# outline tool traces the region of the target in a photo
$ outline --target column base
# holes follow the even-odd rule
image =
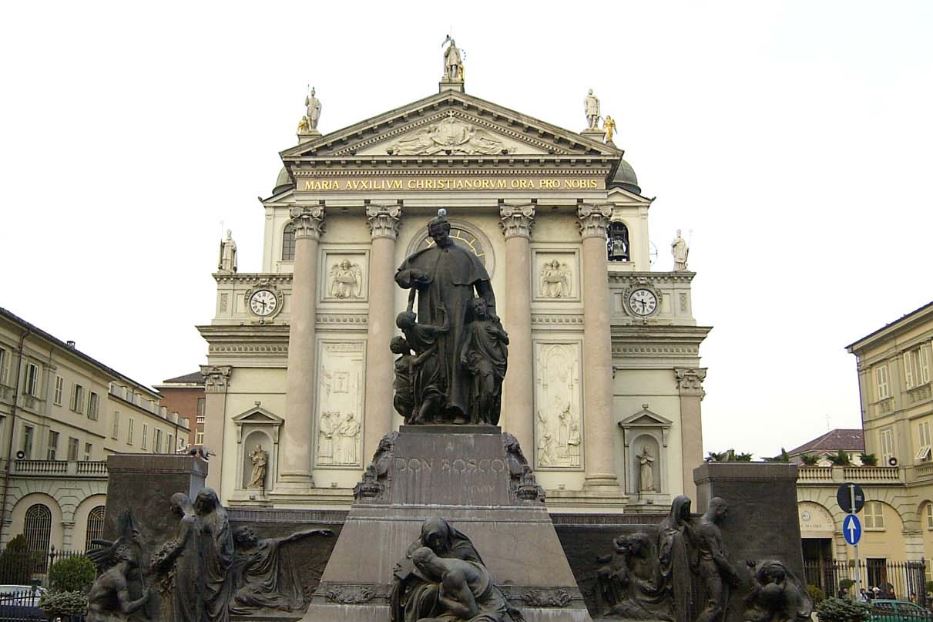
[[[587,474],[584,481],[584,490],[590,492],[604,492],[608,495],[621,497],[623,494],[616,475],[612,473],[595,473],[593,474]]]

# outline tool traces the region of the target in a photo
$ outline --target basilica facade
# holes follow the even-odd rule
[[[443,208],[455,243],[476,255],[484,265],[496,297],[496,311],[510,339],[499,426],[516,436],[547,495],[548,508],[557,512],[658,511],[679,494],[694,494],[692,471],[702,461],[701,410],[705,369],[700,366],[699,347],[709,330],[694,321],[685,245],[674,242],[675,270],[652,271],[648,224],[651,200],[642,195],[633,170],[612,140],[612,127],[600,129],[589,98],[582,132],[566,130],[465,93],[462,77],[446,72],[435,94],[329,134],[316,130],[321,107],[312,91],[295,146],[281,152],[283,167],[269,197],[261,201],[265,212],[262,272],[238,272],[233,238],[222,241],[214,320],[198,329],[207,342],[205,443],[213,453],[208,483],[218,489],[225,505],[285,508],[342,508],[352,503],[352,490],[383,437],[403,422],[393,408],[394,355],[388,345],[397,333],[396,315],[408,305],[408,292],[395,285],[395,270],[409,255],[434,243],[425,226]]]

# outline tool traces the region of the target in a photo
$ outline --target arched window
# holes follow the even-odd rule
[[[289,223],[284,227],[282,242],[282,261],[293,261],[295,253],[295,228],[293,224]]]
[[[629,233],[625,224],[618,221],[614,221],[609,224],[607,234],[607,249],[609,261],[630,261]]]
[[[40,503],[30,506],[27,510],[25,516],[24,533],[27,544],[27,550],[36,554],[36,561],[35,572],[42,573],[46,571],[50,541],[51,523],[51,510],[45,505]]]
[[[92,549],[92,541],[96,539],[101,539],[103,535],[105,512],[105,506],[96,506],[89,513],[87,521],[85,551]]]

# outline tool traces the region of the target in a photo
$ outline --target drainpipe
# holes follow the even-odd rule
[[[3,534],[6,518],[6,509],[13,458],[12,452],[13,446],[16,415],[20,386],[25,339],[31,334],[31,330],[26,328],[21,336],[18,348],[17,367],[16,379],[14,388],[10,419],[10,426],[9,439],[7,447],[7,457],[4,469],[4,477],[2,497],[0,501],[0,541],[2,541]]]

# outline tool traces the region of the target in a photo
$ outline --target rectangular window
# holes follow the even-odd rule
[[[93,447],[91,443],[85,443],[84,448],[84,455],[83,460],[87,462],[91,460],[92,453]]]
[[[49,431],[47,459],[51,461],[57,460],[56,459],[59,437],[59,433],[54,431]]]
[[[112,433],[111,435],[112,439],[118,439],[119,433],[119,412],[115,410],[113,414],[112,427]]]
[[[153,453],[161,453],[162,449],[162,430],[157,428],[154,431]]]
[[[203,445],[204,441],[204,432],[202,431],[198,431],[196,432],[195,443],[197,445]]]
[[[64,379],[60,376],[56,376],[55,381],[55,386],[53,400],[55,405],[62,405],[63,393],[63,385]]]
[[[864,506],[863,515],[864,525],[866,529],[884,529],[883,507],[881,503],[877,501],[867,501]]]
[[[23,429],[23,436],[22,451],[24,455],[24,459],[28,460],[32,459],[32,454],[34,434],[34,427],[26,425]]]
[[[876,399],[880,400],[891,397],[888,379],[888,370],[887,365],[881,365],[875,369],[876,393]]]
[[[203,417],[205,413],[205,398],[198,398],[197,401],[196,413],[197,417]]]
[[[930,382],[930,346],[924,344],[919,350],[919,367],[920,383],[925,384]]]
[[[34,397],[38,397],[39,371],[38,366],[32,363],[27,363],[23,389],[25,394]]]
[[[167,438],[166,449],[166,453],[175,453],[176,449],[173,445],[174,440],[174,436],[172,434],[168,434]]]
[[[94,421],[98,420],[98,416],[99,398],[98,394],[94,392],[90,392],[89,394],[87,415],[89,419]]]
[[[127,432],[127,444],[132,445],[134,441],[134,419],[130,418],[128,421]]]
[[[68,446],[67,461],[78,461],[79,443],[79,439],[73,437],[69,437]]]
[[[6,378],[6,372],[7,354],[5,349],[0,349],[0,385],[4,385]]]
[[[933,503],[927,503],[925,507],[926,522],[928,529],[933,529]]]
[[[882,456],[882,465],[888,465],[891,458],[895,457],[895,452],[893,432],[891,428],[880,430],[880,445]]]
[[[70,407],[71,410],[79,414],[83,414],[84,404],[84,387],[76,382],[73,386]]]
[[[903,358],[904,370],[906,385],[907,388],[911,388],[915,386],[919,380],[919,373],[917,355],[919,351],[909,351],[904,353]]]
[[[931,437],[930,422],[926,421],[918,424],[918,452],[915,458],[918,461],[928,461],[931,457]]]
[[[144,451],[148,449],[148,425],[144,423],[142,427],[141,447]]]

